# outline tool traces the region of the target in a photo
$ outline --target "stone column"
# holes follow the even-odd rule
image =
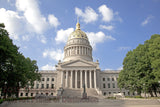
[[[68,87],[68,71],[66,71],[66,87]]]
[[[88,88],[87,79],[87,71],[85,71],[85,84],[86,88]]]
[[[77,71],[75,69],[75,88],[77,88]]]
[[[92,71],[89,72],[90,76],[90,88],[92,88]]]
[[[63,87],[63,77],[64,73],[63,75],[64,72],[62,70],[61,75],[61,87]]]
[[[83,88],[83,82],[82,84],[83,77],[82,79],[83,75],[82,77],[83,71],[80,71],[80,88]]]
[[[96,71],[94,69],[94,88],[97,88],[96,84],[97,86],[96,81],[97,83],[96,78]]]
[[[73,88],[73,83],[72,85],[73,81],[73,71],[70,71],[71,73],[70,86],[70,88]]]

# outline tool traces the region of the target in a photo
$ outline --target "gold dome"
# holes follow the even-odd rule
[[[81,31],[80,26],[79,22],[78,24],[77,22],[75,31],[71,33],[68,39],[69,40],[75,38],[81,38],[89,40],[88,39],[88,38],[86,34],[84,33],[86,32]]]

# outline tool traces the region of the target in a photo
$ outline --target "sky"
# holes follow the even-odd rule
[[[55,66],[59,60],[63,60],[63,50],[68,38],[69,34],[74,31],[77,21],[77,17],[79,17],[79,22],[81,25],[81,30],[85,32],[89,39],[91,45],[93,49],[93,61],[99,60],[101,70],[121,70],[123,67],[123,61],[128,51],[135,49],[139,44],[143,44],[146,40],[150,39],[151,35],[156,34],[160,34],[160,0],[0,0],[0,23],[4,23],[11,39],[19,47],[19,51],[26,57],[30,57],[32,60],[36,60],[39,70],[55,70]]]

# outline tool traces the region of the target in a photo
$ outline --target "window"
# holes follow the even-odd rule
[[[108,88],[110,88],[110,83],[108,83]]]
[[[26,93],[26,96],[28,96],[28,93]]]
[[[112,84],[113,88],[115,88],[115,83]]]
[[[130,92],[128,92],[128,95],[130,95]]]
[[[44,84],[41,84],[41,88],[44,88]]]
[[[47,81],[49,81],[49,78],[47,78]]]
[[[52,84],[51,86],[52,90],[54,88],[54,84]]]
[[[108,93],[111,94],[111,92]]]
[[[122,93],[125,95],[125,92]]]
[[[47,84],[46,86],[47,90],[49,88],[49,84]]]
[[[33,93],[31,93],[31,96],[33,96]]]
[[[110,78],[107,78],[108,81],[110,81]]]
[[[44,81],[44,78],[42,78],[42,81]]]
[[[52,81],[54,81],[54,78],[52,78]]]
[[[23,93],[21,93],[20,96],[23,96]]]
[[[103,95],[106,96],[106,92],[104,92]]]
[[[114,78],[112,78],[112,81],[114,81]]]
[[[105,84],[103,84],[103,88],[106,88]]]
[[[103,78],[103,81],[105,81],[105,78]]]
[[[37,90],[39,88],[39,84],[37,84],[36,86]]]
[[[43,93],[40,94],[43,95]]]
[[[53,95],[53,93],[50,94]]]

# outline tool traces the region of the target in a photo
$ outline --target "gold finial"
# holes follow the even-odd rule
[[[79,18],[78,16],[77,19],[76,30],[80,30]]]

